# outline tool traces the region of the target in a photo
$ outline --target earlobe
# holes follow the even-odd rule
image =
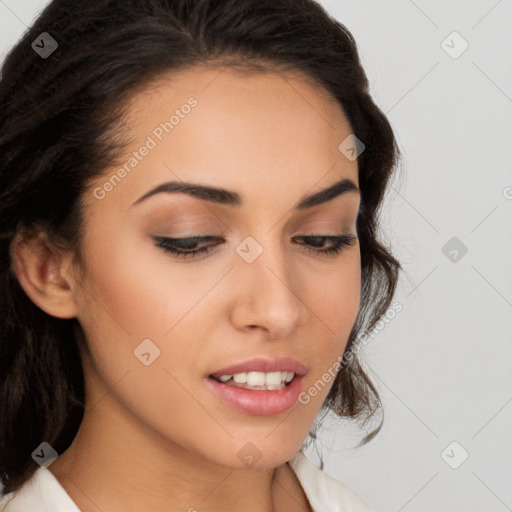
[[[12,241],[10,249],[12,269],[25,293],[38,307],[50,315],[59,318],[73,318],[78,315],[73,293],[75,287],[70,285],[69,278],[62,277],[62,258],[59,252],[48,243],[47,235],[41,233],[28,237],[19,232]]]

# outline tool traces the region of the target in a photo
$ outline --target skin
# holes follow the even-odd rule
[[[120,167],[113,166],[85,192],[86,216],[84,252],[85,268],[74,268],[70,253],[59,251],[44,237],[16,241],[13,257],[19,281],[33,301],[48,314],[61,318],[77,317],[87,337],[87,350],[82,353],[86,383],[86,412],[80,429],[71,446],[48,467],[83,512],[141,511],[303,511],[312,510],[296,477],[287,462],[299,449],[332,385],[332,379],[306,405],[299,403],[283,413],[271,416],[249,415],[225,405],[206,387],[204,377],[216,370],[256,356],[297,358],[308,367],[303,389],[310,388],[343,353],[358,311],[360,296],[360,250],[357,241],[335,256],[303,252],[293,237],[298,235],[356,233],[356,222],[361,196],[352,191],[308,210],[294,211],[293,207],[303,196],[323,189],[345,177],[358,184],[357,161],[349,161],[337,147],[352,131],[341,109],[324,90],[306,83],[299,75],[284,76],[274,73],[243,75],[230,69],[195,68],[162,79],[131,99],[126,125],[131,141],[127,153],[139,149],[150,133],[193,95],[199,104],[119,183],[100,201],[92,192]],[[242,207],[219,205],[180,194],[158,194],[135,206],[130,205],[157,184],[172,180],[192,181],[235,191],[242,196]],[[226,242],[194,259],[180,259],[156,246],[151,236],[183,237],[196,235],[220,235]],[[150,366],[145,366],[134,355],[134,350],[147,337],[162,351]],[[249,265],[234,250],[249,235],[264,249],[261,255]],[[262,456],[252,468],[245,467],[236,455],[248,441],[255,445]]]

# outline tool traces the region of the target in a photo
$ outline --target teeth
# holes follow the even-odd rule
[[[248,372],[247,374],[246,383],[250,386],[261,386],[265,385],[266,380],[266,376],[264,373],[260,372]],[[272,375],[271,379],[274,380],[273,378],[273,374],[269,374],[269,378]],[[275,383],[273,382],[269,382],[269,384],[273,385]],[[280,372],[279,374],[279,382],[280,380]]]
[[[280,385],[282,381],[282,372],[278,371],[277,372],[273,372],[265,374],[261,373],[253,372],[249,373],[248,378],[248,384],[253,385],[251,381],[251,375],[258,376],[262,376],[262,383],[258,383],[255,385],[263,385],[263,383],[267,385]]]
[[[245,384],[249,387],[261,387],[265,386],[269,389],[281,389],[284,383],[288,383],[294,378],[295,372],[277,371],[275,372],[270,372],[266,373],[262,372],[250,372],[238,373],[231,375],[223,375],[218,378],[222,382],[226,382],[233,378],[234,382],[238,384]]]

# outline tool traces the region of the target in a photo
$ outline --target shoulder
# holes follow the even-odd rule
[[[7,494],[0,493],[0,512],[80,512],[79,508],[74,503],[54,475],[47,468],[39,467],[29,480],[18,490]]]
[[[296,474],[301,484],[314,512],[371,512],[370,510],[359,497],[341,482],[337,480],[318,468],[300,451],[288,462]]]

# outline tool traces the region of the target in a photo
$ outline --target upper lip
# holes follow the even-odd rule
[[[270,358],[258,357],[229,366],[216,371],[210,374],[211,377],[217,378],[223,375],[232,375],[236,373],[259,372],[267,373],[281,371],[293,372],[301,376],[307,374],[307,368],[304,364],[297,360],[289,357]]]

